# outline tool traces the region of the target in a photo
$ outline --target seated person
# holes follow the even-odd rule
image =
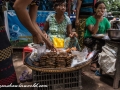
[[[66,4],[65,0],[56,0],[54,3],[54,7],[55,13],[50,14],[47,18],[45,24],[43,31],[44,35],[47,31],[49,37],[52,42],[53,40],[53,38],[56,37],[64,39],[65,41],[66,42],[68,41],[69,42],[68,47],[76,47],[78,51],[79,49],[80,51],[80,45],[79,47],[78,41],[76,37],[78,36],[76,32],[72,32],[72,27],[70,19],[65,13],[66,9]],[[66,44],[68,43],[64,43]]]
[[[93,34],[104,34],[106,33],[109,28],[110,30],[110,24],[107,18],[103,17],[105,10],[105,6],[104,2],[100,1],[99,1],[95,4],[94,11],[95,9],[95,13],[94,15],[87,18],[86,23],[86,28],[84,36],[84,45],[88,47],[88,49],[89,47],[91,51],[95,49],[99,52],[97,54],[102,51],[102,46],[104,45],[104,41],[100,39],[96,39],[91,36]],[[93,58],[93,62],[95,62],[91,64],[91,70],[97,71],[96,70],[97,66],[97,57],[95,58]]]

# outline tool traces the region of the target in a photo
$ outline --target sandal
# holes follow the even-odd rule
[[[29,72],[25,70],[26,71],[23,71],[19,78],[19,81],[22,83],[26,82],[26,78],[25,78]]]
[[[25,76],[27,82],[31,82],[33,80],[32,75],[33,74],[27,74],[26,78]]]
[[[20,76],[19,79],[20,82],[22,83],[26,82],[26,79],[24,77]]]

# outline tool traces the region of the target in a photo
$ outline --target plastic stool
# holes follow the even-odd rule
[[[33,50],[33,48],[27,46],[23,48],[23,65],[24,63],[25,53],[28,52],[32,52]]]

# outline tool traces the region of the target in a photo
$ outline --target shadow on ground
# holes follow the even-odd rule
[[[98,85],[96,84],[95,80],[86,75],[82,75],[82,85],[83,89],[81,90],[97,90]]]

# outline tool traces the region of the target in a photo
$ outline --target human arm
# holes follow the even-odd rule
[[[26,8],[27,8],[28,5],[31,4],[32,0],[25,0],[27,1],[21,0],[16,0],[13,7],[14,7],[15,13],[16,11],[17,16],[22,24],[27,28],[32,35],[33,37],[33,42],[36,43],[43,43],[43,41],[41,35],[40,36],[37,29],[36,29],[31,21],[31,18]],[[35,10],[34,12],[36,15],[37,12],[37,8],[39,7],[35,6]],[[20,15],[23,14],[25,15]]]
[[[99,21],[96,21],[95,25],[90,25],[87,27],[89,31],[93,34],[96,34],[98,31],[99,25]]]
[[[96,16],[94,16],[94,17],[96,21],[96,23],[94,24],[88,25],[88,27],[87,27],[89,31],[93,34],[96,34],[97,33],[99,29],[99,25],[100,23],[103,19],[103,14],[100,10],[96,10],[96,14],[95,12]],[[88,22],[90,22],[89,20]]]
[[[72,23],[69,17],[65,15],[65,17],[67,21],[67,29],[66,27],[67,33],[68,38],[72,32]]]
[[[77,4],[76,11],[76,18],[75,25],[79,25],[79,15],[82,2],[82,0],[77,0]]]
[[[36,20],[37,12],[35,16],[35,13],[34,13],[36,9],[35,8],[32,4],[30,7],[29,14],[33,23],[34,27],[35,25],[36,30],[38,30],[38,32],[42,38],[42,39],[44,42],[45,44],[46,42],[46,46],[50,49],[54,51],[56,51],[51,41],[46,37],[45,36],[42,31],[42,29],[41,31],[38,25],[37,26]]]
[[[73,37],[78,37],[78,34],[77,33],[72,31],[72,25],[70,23],[67,27],[67,35],[72,38]]]
[[[33,42],[36,43],[41,43],[45,42],[46,44],[49,48],[50,49],[54,49],[54,47],[52,43],[46,38],[44,36],[41,31],[36,22],[36,19],[38,7],[37,5],[30,5],[32,1],[33,0],[25,0],[27,1],[21,0],[16,0],[13,7],[14,7],[16,13],[20,21],[29,31],[32,35],[33,37]],[[26,9],[28,5],[32,6],[30,7],[29,14],[28,11]],[[25,14],[23,15],[20,14]]]
[[[43,33],[45,36],[45,37],[49,38],[47,34],[47,32],[49,29],[49,21],[51,17],[52,14],[51,14],[47,16],[45,24],[44,23]]]
[[[70,24],[68,25],[67,26],[67,36],[71,36],[70,35],[72,32],[72,25]]]
[[[47,33],[46,33],[49,28],[49,22],[46,21],[44,25],[43,32],[43,33],[45,36],[45,37],[49,38],[48,37]]]

